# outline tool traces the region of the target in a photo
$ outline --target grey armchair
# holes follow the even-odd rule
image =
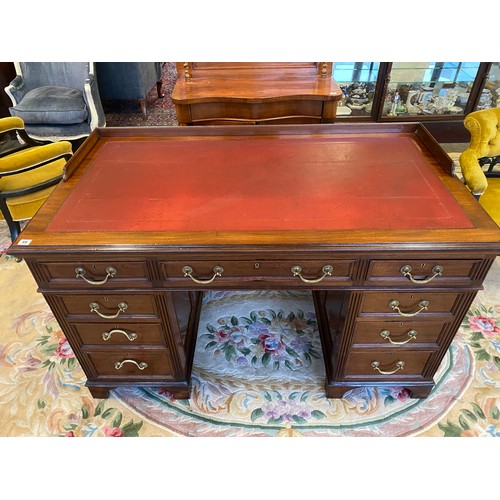
[[[84,138],[90,134],[95,128],[105,126],[105,117],[101,102],[97,84],[94,74],[94,62],[19,62],[15,63],[16,77],[5,89],[13,104],[9,109],[11,115],[21,118],[24,122],[26,131],[29,136],[42,141],[74,140]]]
[[[162,84],[162,63],[158,62],[98,62],[96,65],[96,74],[98,82],[100,95],[102,100],[135,100],[139,102],[144,118],[147,118],[146,101],[146,97],[156,84],[156,89],[158,98],[165,97],[161,90]]]

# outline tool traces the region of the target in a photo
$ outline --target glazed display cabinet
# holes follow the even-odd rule
[[[337,108],[337,118],[340,119],[344,117],[355,117],[370,118],[372,113],[376,87],[380,64],[377,62],[338,62],[333,64],[333,77],[341,89],[343,94],[341,101]]]
[[[343,91],[343,96],[337,110],[337,120],[370,121],[417,121],[421,122],[438,121],[463,121],[464,116],[473,111],[500,106],[500,71],[498,62],[342,62],[333,64],[332,76]]]
[[[476,107],[477,110],[495,107],[500,107],[500,62],[493,62],[491,65],[485,79],[485,83],[481,90],[478,103]]]

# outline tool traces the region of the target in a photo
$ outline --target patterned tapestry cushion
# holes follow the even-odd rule
[[[14,107],[10,107],[10,111],[13,116],[17,116],[23,119],[25,123],[62,124],[74,124],[84,122],[87,118],[88,114],[82,91],[77,89],[58,86],[43,86],[27,92],[21,102]]]

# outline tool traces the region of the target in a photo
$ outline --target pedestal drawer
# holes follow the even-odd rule
[[[132,379],[143,379],[147,377],[154,376],[173,377],[173,371],[170,356],[167,350],[160,350],[156,351],[141,349],[129,350],[117,350],[113,351],[109,350],[96,352],[86,351],[97,372],[98,376],[109,376],[114,378],[118,378],[126,377]]]
[[[163,340],[162,333],[160,324],[148,324],[119,322],[114,324],[104,323],[74,323],[72,326],[81,340],[81,345],[84,347],[88,345],[104,345],[133,346],[141,344],[154,345],[163,345]]]
[[[387,314],[391,313],[401,317],[414,317],[418,315],[424,316],[430,313],[452,313],[458,295],[457,293],[425,292],[412,292],[390,291],[388,292],[376,292],[372,293],[368,292],[364,294],[360,310],[360,314],[382,313]]]
[[[430,357],[434,351],[425,351],[395,350],[390,352],[384,351],[358,351],[354,350],[349,354],[345,369],[345,377],[368,376],[371,378],[398,378],[405,377],[409,375],[421,375]]]
[[[405,345],[410,346],[416,344],[428,343],[437,344],[439,337],[443,330],[449,323],[429,321],[375,321],[363,322],[359,321],[355,324],[352,344],[381,344],[388,347],[392,346]]]
[[[135,315],[140,316],[147,316],[159,318],[154,295],[117,293],[95,294],[66,294],[59,297],[64,305],[67,314],[74,315],[80,315],[84,314],[96,319],[113,320],[117,320],[117,318],[130,317]]]

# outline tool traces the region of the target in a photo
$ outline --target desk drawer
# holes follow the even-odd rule
[[[482,262],[479,260],[468,259],[458,260],[447,260],[435,259],[433,260],[372,260],[370,263],[367,276],[367,282],[371,284],[390,286],[440,286],[459,285],[463,286],[472,285],[474,278],[474,267]]]
[[[348,358],[345,369],[345,376],[368,376],[376,378],[397,378],[406,377],[409,375],[421,375],[430,357],[434,351],[411,351],[407,350],[381,351],[361,351],[353,350],[348,356]]]
[[[146,262],[136,262],[132,261],[128,262],[117,262],[115,261],[97,262],[82,260],[73,260],[75,261],[57,262],[45,262],[40,264],[41,274],[47,282],[48,286],[56,288],[108,289],[130,287],[145,288],[153,286],[148,276]]]
[[[388,347],[394,346],[396,348],[403,345],[408,346],[425,343],[437,344],[439,336],[448,323],[444,322],[424,321],[359,321],[355,324],[352,344],[379,344]]]
[[[86,352],[96,371],[99,376],[107,376],[115,378],[142,379],[153,376],[160,376],[173,378],[173,370],[170,356],[167,350],[161,350],[155,351],[140,349],[123,350],[92,352]]]
[[[269,99],[262,103],[246,103],[241,101],[200,103],[191,104],[190,108],[192,121],[216,120],[227,119],[252,121],[256,120],[285,118],[293,116],[304,117],[321,117],[324,103],[320,100],[297,100],[282,98],[279,100],[274,100],[270,103]]]
[[[59,297],[66,309],[66,313],[70,315],[86,315],[97,320],[101,319],[113,321],[126,317],[130,318],[135,316],[157,318],[159,317],[154,295],[144,294],[133,294],[117,293],[97,294],[66,294]]]
[[[420,318],[430,314],[452,314],[458,295],[457,293],[425,292],[413,292],[391,291],[388,292],[368,292],[363,295],[362,303],[360,307],[360,315],[373,314],[389,314],[405,318],[418,316]]]
[[[164,262],[160,263],[163,278],[170,285],[192,283],[196,280],[206,282],[201,284],[211,284],[230,283],[238,281],[255,282],[271,280],[270,286],[274,283],[286,283],[294,285],[314,286],[315,284],[342,285],[351,285],[357,261],[353,260],[334,259],[310,260],[297,258],[292,260],[248,260],[244,261],[223,259],[217,260],[189,260]],[[190,275],[185,276],[187,267]],[[216,276],[217,270],[221,276]]]
[[[72,326],[78,335],[84,348],[89,345],[113,345],[120,346],[153,345],[161,346],[164,343],[160,324],[159,324],[117,322],[113,324],[107,323],[74,323]]]

